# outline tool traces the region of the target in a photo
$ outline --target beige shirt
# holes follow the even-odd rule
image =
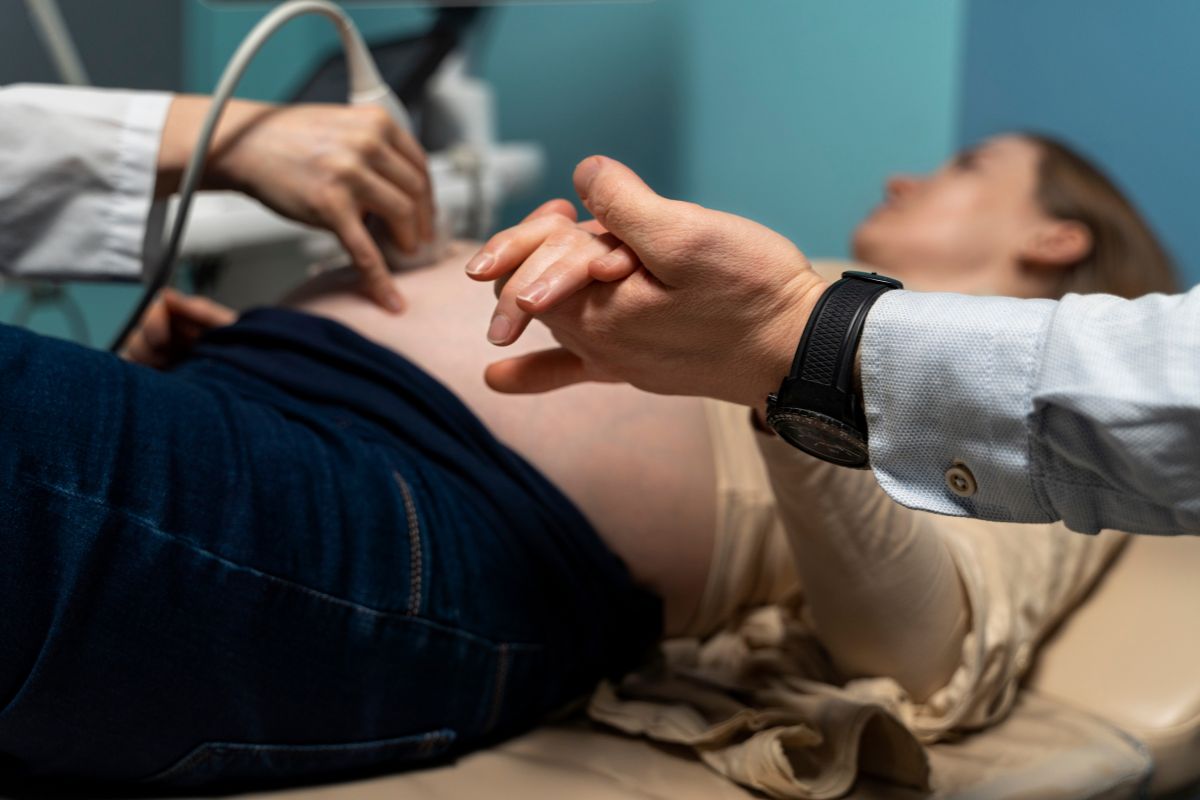
[[[814,460],[778,439],[753,432],[746,409],[715,403],[710,407],[723,529],[718,531],[713,572],[693,638],[664,643],[661,661],[613,686],[602,686],[589,704],[592,718],[630,734],[691,747],[706,764],[740,784],[778,798],[829,798],[848,793],[861,773],[912,788],[928,788],[930,776],[926,744],[998,722],[1011,710],[1039,642],[1081,599],[1125,541],[1121,534],[1079,535],[1057,525],[1020,526],[929,515],[905,509],[888,499],[869,472],[845,471]],[[788,541],[816,530],[826,541],[862,549],[863,581],[895,576],[894,569],[911,569],[903,549],[888,549],[893,542],[944,548],[962,587],[970,617],[951,680],[922,703],[914,702],[894,679],[849,675],[831,660],[815,631],[796,572],[787,568]],[[918,609],[910,624],[921,624],[920,597],[896,605]]]

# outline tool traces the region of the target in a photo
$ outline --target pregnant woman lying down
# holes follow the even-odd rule
[[[521,732],[650,662],[662,638],[739,636],[756,608],[770,607],[820,640],[819,659],[796,656],[787,669],[829,683],[876,676],[892,687],[888,709],[924,739],[987,723],[1005,712],[1040,637],[1099,575],[1119,540],[1065,532],[935,518],[899,509],[865,476],[805,460],[752,428],[748,410],[695,399],[651,396],[620,385],[587,385],[535,397],[499,396],[481,378],[497,351],[483,337],[495,296],[461,274],[472,248],[461,247],[443,263],[394,278],[410,307],[399,319],[378,311],[335,272],[302,287],[283,308],[256,311],[205,338],[166,374],[13,329],[0,328],[0,471],[4,556],[0,566],[0,769],[8,777],[151,783],[156,789],[301,781],[430,763]],[[929,178],[893,181],[887,203],[858,230],[857,256],[915,286],[1054,297],[1074,286],[1133,294],[1169,287],[1169,267],[1136,212],[1093,170],[1050,142],[1010,135],[970,152]],[[807,525],[783,528],[762,456],[797,474],[787,501],[806,504]],[[668,738],[609,688],[592,702],[592,714],[629,730]],[[1029,256],[1029,234],[1060,222],[1077,246]],[[547,332],[535,324],[517,346],[534,350],[552,344]],[[718,759],[734,779],[751,782],[735,758]],[[747,679],[745,670],[725,669],[729,684]]]

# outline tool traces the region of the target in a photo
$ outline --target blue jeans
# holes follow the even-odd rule
[[[639,586],[567,499],[536,470],[496,440],[455,396],[409,362],[330,321],[287,311],[267,309],[207,337],[190,360],[168,375],[128,365],[104,354],[0,326],[0,768],[11,778],[53,777],[176,788],[285,783],[429,763],[523,730],[589,690],[598,679],[632,669],[661,633],[661,602]]]

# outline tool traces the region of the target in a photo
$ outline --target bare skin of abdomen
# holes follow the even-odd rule
[[[463,272],[464,261],[478,248],[460,243],[440,264],[396,275],[393,280],[407,302],[406,310],[398,317],[381,310],[353,288],[353,276],[339,270],[308,282],[286,303],[294,308],[338,321],[368,339],[402,354],[455,392],[501,440],[537,467],[579,507],[607,544],[626,563],[637,580],[657,592],[664,600],[666,634],[680,633],[697,608],[710,568],[715,522],[715,476],[704,408],[697,398],[653,396],[626,386],[589,384],[533,396],[505,396],[487,388],[482,375],[487,364],[504,357],[556,345],[548,331],[535,321],[518,344],[503,350],[488,343],[485,335],[495,303],[492,286],[470,281]]]

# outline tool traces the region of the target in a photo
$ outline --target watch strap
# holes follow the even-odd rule
[[[866,431],[865,413],[854,386],[855,358],[869,309],[884,292],[900,287],[899,282],[871,273],[847,272],[822,295],[809,318],[790,370],[779,391],[776,401],[777,406],[807,409],[858,428],[865,437]]]

